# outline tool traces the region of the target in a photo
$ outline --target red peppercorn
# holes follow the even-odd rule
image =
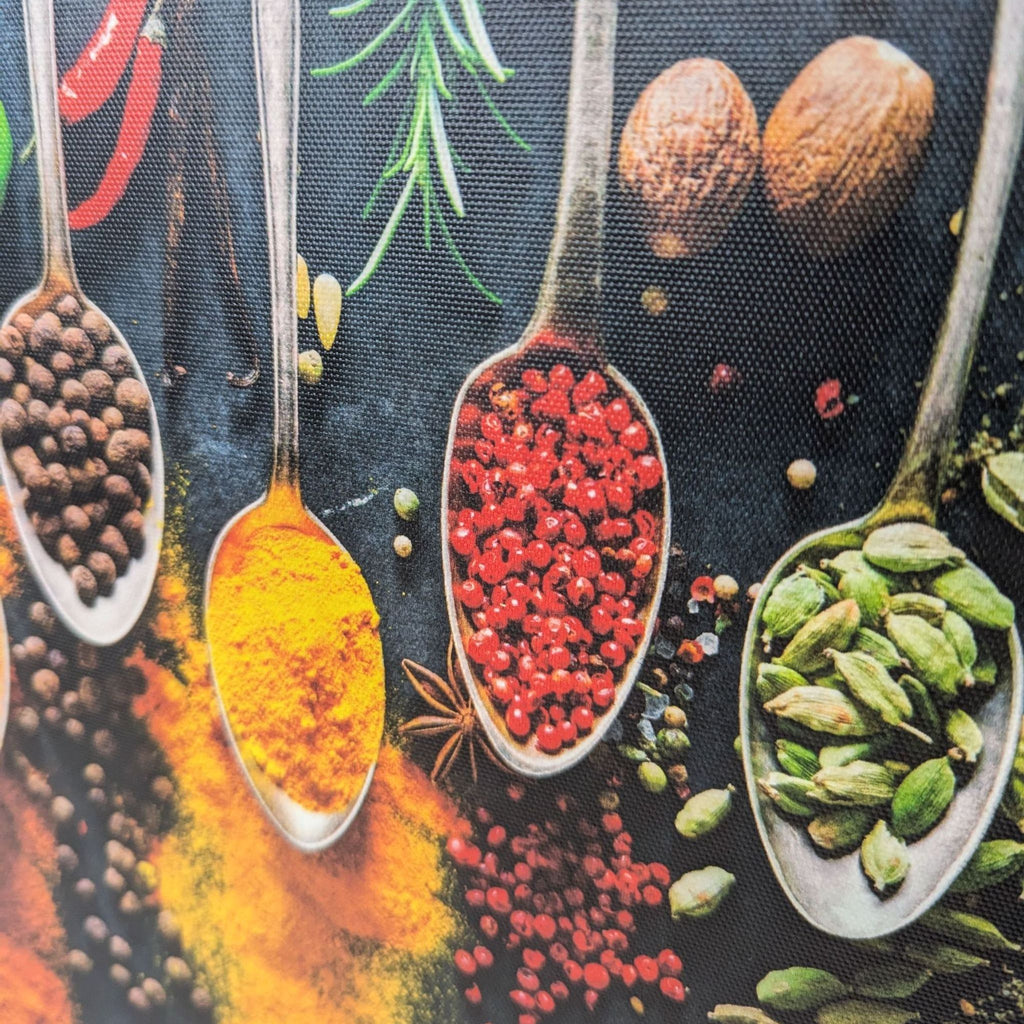
[[[475,983],[464,990],[464,997],[469,1004],[473,1006],[479,1006],[482,1001],[482,994],[478,984]]]
[[[511,903],[508,892],[504,889],[499,887],[491,887],[486,892],[486,903],[493,913],[502,916],[509,914],[511,910]]]
[[[528,1011],[535,1008],[535,1002],[534,998],[530,993],[520,989],[515,989],[509,992],[509,999],[518,1007],[524,1010]]]
[[[552,982],[549,988],[552,995],[557,1001],[564,1001],[568,999],[569,995],[568,987],[560,979]]]
[[[675,977],[662,977],[659,983],[659,987],[662,994],[667,998],[676,1002],[684,1002],[686,995],[686,990],[681,980]]]
[[[550,945],[548,949],[549,956],[553,962],[563,964],[569,959],[569,953],[566,947],[561,942],[555,942]]]
[[[522,959],[525,966],[534,972],[538,972],[542,970],[546,963],[547,959],[543,953],[538,950],[531,948],[524,948],[522,952]]]
[[[482,915],[479,921],[479,927],[481,932],[487,937],[492,939],[497,936],[499,928],[498,923],[495,918],[489,915]]]
[[[654,958],[644,955],[639,955],[634,958],[633,964],[641,981],[650,984],[656,982],[660,975],[660,969],[658,963]]]
[[[488,831],[487,838],[488,845],[494,848],[500,847],[505,843],[507,834],[505,828],[499,825],[495,825]]]
[[[633,964],[626,963],[621,966],[619,974],[620,979],[626,988],[632,988],[635,984],[639,976],[637,969]]]
[[[657,958],[660,973],[665,976],[677,977],[682,974],[683,965],[681,960],[677,954],[671,949],[663,949],[659,954]]]
[[[517,970],[516,979],[521,989],[531,993],[536,992],[540,987],[540,981],[536,973],[532,970],[526,967],[522,967]]]
[[[536,993],[535,997],[536,1009],[545,1015],[553,1013],[556,1008],[556,1004],[552,995],[547,991],[541,990]]]
[[[568,958],[562,965],[563,973],[570,984],[577,984],[583,980],[583,967],[577,962]]]
[[[584,1002],[588,1011],[593,1012],[597,1005],[600,997],[598,992],[593,989],[587,989],[584,993]]]
[[[463,949],[458,949],[454,955],[454,963],[456,968],[459,972],[467,977],[472,977],[476,972],[477,966],[477,962],[471,953]]]
[[[662,891],[654,885],[647,885],[642,888],[641,892],[641,896],[645,904],[652,907],[658,906],[662,902],[663,896]]]

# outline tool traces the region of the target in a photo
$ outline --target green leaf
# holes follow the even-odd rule
[[[409,44],[395,63],[381,79],[366,95],[363,100],[363,106],[369,106],[384,94],[401,74],[413,50],[413,44]]]
[[[435,157],[439,173],[453,209],[458,217],[464,217],[464,206],[444,126],[442,113],[436,89],[430,87],[428,105]]]
[[[373,4],[376,0],[355,0],[355,2],[330,9],[328,12],[331,17],[338,18],[344,18],[360,12]]]
[[[499,61],[489,38],[477,0],[459,0],[470,39],[483,65],[498,82],[505,83],[507,76],[507,72]]]
[[[412,12],[419,0],[408,0],[404,7],[386,27],[366,46],[356,54],[332,66],[312,69],[310,73],[315,78],[331,76],[348,69],[363,61],[377,51],[403,24]]]
[[[502,305],[501,298],[485,286],[482,282],[473,272],[457,247],[441,212],[435,204],[435,215],[450,253],[453,259],[476,289],[489,300],[498,305]]]
[[[511,140],[520,148],[528,152],[532,150],[532,146],[527,142],[514,130],[490,95],[485,83],[478,75],[474,74],[476,82],[487,107]]]
[[[407,207],[416,183],[416,175],[410,175],[382,232],[368,261],[358,276],[347,288],[346,295],[350,296],[356,293],[366,284],[381,262],[392,240]]]
[[[474,54],[472,48],[451,17],[444,0],[436,0],[436,7],[441,24],[453,50],[462,61],[472,61]]]
[[[0,103],[0,208],[2,208],[6,195],[7,187],[13,160],[13,141],[5,109],[1,100]]]
[[[438,92],[446,99],[452,99],[452,94],[446,84],[440,58],[433,35],[425,17],[424,24],[428,25],[426,33],[426,55],[429,60],[430,73]]]

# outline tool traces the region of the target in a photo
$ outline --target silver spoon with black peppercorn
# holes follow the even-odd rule
[[[0,328],[0,431],[3,443],[2,473],[28,564],[45,597],[72,633],[95,645],[110,645],[131,630],[146,604],[156,575],[163,530],[164,470],[157,419],[141,367],[117,327],[82,293],[75,272],[69,235],[57,87],[52,6],[49,0],[24,0],[24,16],[36,135],[44,270],[39,286],[11,303]]]
[[[998,806],[1013,763],[1024,704],[1024,659],[1011,605],[934,528],[942,470],[953,447],[1015,167],[1024,117],[1024,2],[1002,0],[996,19],[985,118],[960,252],[945,315],[913,428],[896,475],[880,505],[861,519],[814,533],[789,549],[770,569],[749,618],[740,679],[740,731],[747,787],[760,837],[777,880],[795,908],[810,924],[836,937],[859,940],[877,938],[907,926],[942,898],[979,845]],[[948,694],[935,697],[941,712],[950,712],[951,702],[970,698],[981,753],[943,804],[928,804],[930,830],[906,828],[905,807],[874,807],[870,823],[889,816],[894,834],[907,842],[894,887],[874,877],[876,892],[864,877],[857,851],[827,858],[816,853],[805,830],[809,821],[787,812],[815,809],[783,801],[784,815],[774,803],[779,794],[766,776],[776,769],[774,739],[762,707],[766,695],[758,685],[758,670],[768,659],[762,647],[763,612],[778,582],[793,573],[814,574],[822,561],[832,567],[837,557],[858,561],[862,550],[867,562],[901,574],[892,578],[938,590],[943,567],[959,562],[1000,613],[980,615],[975,603],[973,626],[985,635],[994,662],[988,686],[974,685],[969,666],[961,673],[952,650],[952,672],[960,677]],[[830,701],[827,689],[814,685],[792,689],[798,701],[810,698],[844,708],[828,729],[854,737],[881,732],[868,711],[841,692],[839,706]],[[940,766],[950,741],[932,726],[924,749],[906,747],[912,757]],[[918,676],[934,687],[931,660],[905,642],[898,652]],[[854,622],[873,608],[849,600],[829,607],[829,623],[847,615]],[[911,557],[891,557],[906,537],[926,538]],[[898,641],[894,620],[914,617],[896,614],[879,619]],[[926,726],[924,706],[913,706],[912,723]],[[862,851],[867,873],[877,870],[870,852]],[[822,744],[850,742],[822,732]],[[934,628],[920,620],[914,630],[918,635]],[[926,595],[899,595],[912,604]],[[931,649],[945,647],[944,633],[938,639]],[[933,546],[927,558],[919,550]],[[848,646],[839,639],[829,647]]]
[[[577,0],[562,175],[553,239],[535,312],[519,341],[484,362],[469,374],[456,399],[448,441],[443,486],[442,541],[446,597],[459,663],[487,738],[507,766],[530,778],[555,775],[584,759],[602,737],[629,696],[652,635],[666,571],[670,512],[668,480],[658,428],[637,390],[607,361],[600,327],[603,218],[612,129],[616,0]]]

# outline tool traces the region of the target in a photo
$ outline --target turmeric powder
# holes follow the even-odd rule
[[[378,615],[364,578],[354,560],[308,517],[297,492],[285,487],[272,487],[265,503],[241,518],[223,540],[213,569],[206,622],[215,673],[225,710],[244,761],[250,760],[298,804],[315,811],[345,811],[357,797],[380,748],[384,713],[384,674]]]

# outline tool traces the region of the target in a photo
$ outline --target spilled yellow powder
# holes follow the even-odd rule
[[[442,896],[447,877],[442,850],[445,834],[466,832],[452,805],[401,752],[385,743],[367,802],[349,832],[329,851],[313,856],[296,851],[274,830],[249,792],[223,736],[215,701],[207,678],[195,678],[185,687],[169,672],[138,654],[135,661],[146,675],[148,688],[135,707],[167,755],[178,789],[179,823],[151,855],[158,870],[160,902],[178,917],[185,943],[218,999],[220,1024],[318,1024],[329,1020],[353,1024],[407,1024],[428,997],[440,1019],[454,1019],[457,1004],[450,988],[449,948],[459,923]],[[432,992],[431,974],[439,967],[445,990]]]

